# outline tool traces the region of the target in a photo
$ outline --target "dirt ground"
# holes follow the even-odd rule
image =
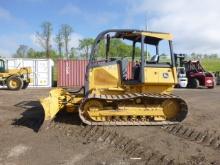
[[[46,165],[53,164],[70,165],[74,164],[79,165],[105,165],[156,164],[220,164],[220,86],[213,89],[175,89],[175,94],[184,98],[188,105],[189,113],[187,117],[180,126],[171,126],[167,127],[155,126],[133,126],[96,127],[86,126],[82,124],[77,114],[61,114],[51,123],[42,124],[43,112],[38,100],[41,97],[47,96],[50,89],[30,89],[18,91],[12,91],[0,89],[0,165],[27,165],[31,164],[36,165],[42,164]]]

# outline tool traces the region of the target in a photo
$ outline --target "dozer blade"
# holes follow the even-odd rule
[[[61,88],[55,88],[57,89],[53,89],[49,92],[49,94],[50,92],[49,97],[44,98],[40,99],[40,102],[43,107],[45,116],[44,119],[45,120],[52,120],[59,111],[65,107],[63,106],[65,106],[63,102],[65,99],[65,90]]]

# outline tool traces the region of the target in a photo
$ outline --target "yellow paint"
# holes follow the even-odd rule
[[[91,89],[108,88],[118,88],[119,85],[121,81],[120,82],[119,68],[118,64],[112,64],[114,65],[110,65],[97,67],[90,69],[89,73],[90,79],[89,77],[90,81],[89,87],[91,91]]]
[[[18,74],[19,74],[19,75],[28,73],[28,74],[32,73],[32,71],[31,67],[22,67],[24,68],[20,68],[16,69],[18,68],[14,69],[7,69],[4,73],[0,73],[1,75],[5,75],[2,77],[7,77],[11,75]]]
[[[0,73],[0,79],[6,79],[11,76],[18,76],[20,77],[21,75],[28,74],[30,77],[30,75],[32,72],[32,71],[31,67],[22,67],[24,68],[12,69],[7,69],[4,73]],[[31,78],[27,78],[26,80],[25,78],[26,82],[32,82],[32,79]]]
[[[123,85],[119,82],[121,82],[119,68],[118,64],[112,64],[114,65],[102,66],[91,69],[89,73],[90,79],[89,85],[91,93],[102,94],[114,95],[128,93],[137,93],[135,92],[144,93],[171,93],[173,87],[176,82],[176,73],[175,68],[153,68],[147,67],[144,69],[145,79],[145,83],[141,83],[134,85]],[[41,99],[41,104],[43,105],[45,112],[45,120],[52,119],[57,113],[57,112],[61,110],[65,107],[68,112],[77,112],[77,107],[80,103],[83,98],[83,95],[77,97],[68,93],[65,89],[57,88],[50,91],[50,97],[43,99]],[[102,116],[106,114],[111,115],[138,115],[147,116],[151,115],[153,116],[157,116],[157,120],[161,120],[161,119],[171,115],[176,112],[175,111],[171,114],[167,113],[166,116],[161,108],[162,107],[147,107],[149,108],[141,107],[136,107],[134,106],[130,108],[128,106],[126,111],[108,111],[110,110],[95,111],[90,115],[98,117],[96,116],[99,114]],[[171,102],[171,108],[176,106]],[[164,77],[164,73],[167,75]]]
[[[140,84],[142,85],[138,85],[126,86],[126,92],[131,93],[166,93],[168,94],[172,92],[174,84],[173,86],[173,84],[159,85],[155,84],[151,84],[145,85],[147,84]]]
[[[133,117],[134,121],[137,117],[145,120],[149,118],[154,118],[155,121],[163,121],[167,119],[169,119],[176,115],[178,112],[178,104],[172,101],[166,100],[168,101],[164,102],[161,106],[156,105],[154,106],[149,106],[145,107],[145,105],[141,104],[119,106],[118,110],[112,110],[112,108],[111,107],[107,108],[103,108],[100,106],[95,106],[93,105],[98,105],[98,103],[89,105],[88,107],[90,107],[87,112],[88,117],[89,117],[94,121],[107,121],[111,118],[114,117],[114,119],[124,120],[128,120],[128,116],[131,120]]]
[[[13,88],[17,88],[19,84],[20,83],[15,80],[12,80],[9,82],[11,87]]]
[[[162,33],[148,32],[142,32],[141,34],[145,36],[154,37],[156,38],[168,40],[172,40],[173,39],[173,35],[169,33]]]
[[[61,110],[65,108],[68,112],[78,112],[78,108],[74,107],[76,106],[80,103],[83,97],[82,95],[77,96],[72,95],[64,89],[60,88],[54,88],[49,92],[49,96],[45,98],[40,99],[41,104],[43,107],[45,116],[45,120],[50,120],[54,118],[57,113]]]
[[[147,84],[159,84],[157,85],[164,84],[174,84],[175,82],[175,77],[174,79],[175,75],[174,76],[173,72],[171,68],[152,68],[146,67],[144,68],[145,82]]]
[[[91,115],[90,116],[98,117],[96,116],[163,116],[165,117],[162,107],[154,107],[142,108],[133,106],[132,108],[127,107],[126,106],[124,110],[116,110],[118,111],[113,110],[103,109],[104,110],[92,109],[89,111],[87,112]]]
[[[108,95],[116,95],[128,93],[171,93],[175,84],[177,83],[177,75],[175,67],[164,68],[158,67],[145,67],[144,72],[145,78],[143,83],[139,83],[131,85],[126,85],[122,83],[121,77],[120,68],[119,64],[110,64],[103,66],[98,66],[89,69],[89,93]],[[120,117],[125,119],[129,117],[130,118],[142,117],[146,119],[146,117],[153,118],[157,121],[161,121],[169,119],[176,116],[180,108],[178,102],[169,99],[159,104],[155,103],[155,105],[150,104],[146,105],[142,103],[137,105],[136,103],[129,105],[130,103],[126,102],[124,106],[118,105],[118,107],[115,111],[113,106],[109,105],[105,107],[103,103],[96,100],[92,100],[90,104],[89,100],[84,106],[84,115],[96,121],[108,121],[108,117],[113,117],[115,118]],[[65,108],[68,112],[78,112],[78,106],[84,97],[83,95],[78,95],[76,96],[71,94],[65,90],[60,88],[57,88],[50,91],[50,96],[44,99],[41,99],[41,104],[43,105],[45,113],[45,120],[51,119],[61,110]],[[158,38],[168,40],[172,40],[173,36],[168,33],[141,32],[140,35]]]

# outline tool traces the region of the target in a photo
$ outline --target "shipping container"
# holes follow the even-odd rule
[[[57,86],[62,87],[80,87],[84,85],[84,81],[86,69],[88,62],[87,60],[58,60],[57,63]]]
[[[30,76],[32,79],[32,83],[29,84],[29,87],[52,87],[52,69],[54,65],[54,64],[53,60],[49,59],[39,59],[21,58],[5,58],[6,66],[10,69],[24,67],[31,67],[32,69],[32,73]]]
[[[57,61],[57,86],[62,87],[80,87],[84,86],[85,76],[86,71],[86,67],[88,63],[88,60],[61,60],[61,59]],[[128,62],[127,69],[127,78],[130,79],[131,77],[132,63],[130,62]]]

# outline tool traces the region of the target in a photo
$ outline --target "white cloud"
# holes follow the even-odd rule
[[[10,57],[11,56],[11,52],[9,51],[7,50],[9,49],[6,49],[0,48],[0,57]]]
[[[0,5],[0,20],[3,25],[5,23],[9,24],[14,27],[21,28],[21,29],[25,28],[29,26],[27,22],[24,19],[15,17],[10,11],[4,8],[3,9]]]
[[[29,34],[14,34],[6,35],[2,34],[4,35],[0,35],[0,55],[5,57],[9,57],[13,55],[16,51],[19,46],[19,45],[24,44],[30,43],[30,40],[28,40],[29,38]]]
[[[37,50],[42,50],[42,47],[39,45],[35,34],[13,34],[9,35],[0,35],[0,56],[9,57],[13,55],[21,44],[28,45],[26,46],[31,47]],[[77,33],[72,33],[70,42],[69,43],[69,49],[73,47],[76,48],[79,46],[79,40],[83,38],[83,37],[81,34]],[[53,49],[57,49],[57,46],[54,40],[55,36],[52,36],[51,43],[52,43],[52,47]]]
[[[131,11],[134,16],[139,14],[146,15],[147,12],[149,16],[149,26],[150,30],[155,31],[162,31],[174,33],[176,50],[180,52],[186,52],[215,53],[220,53],[220,45],[219,47],[220,39],[220,20],[220,13],[219,11],[220,1],[216,0],[203,1],[197,0],[165,0],[167,1],[161,0],[154,1],[150,0],[146,0],[142,1],[139,1],[135,3],[128,2],[128,5],[132,7]],[[144,19],[143,22],[144,25]]]
[[[81,13],[81,9],[75,5],[71,4],[68,4],[64,6],[59,12],[59,14],[64,15],[76,15]]]
[[[100,12],[88,13],[84,13],[84,16],[83,16],[86,21],[92,25],[96,26],[97,27],[99,25],[107,25],[112,22],[113,22],[120,17],[118,13],[110,12],[106,11],[104,12]]]
[[[33,46],[34,47],[39,49],[40,48],[41,48],[38,42],[38,40],[36,36],[36,34],[31,34],[30,37],[29,37]]]
[[[12,18],[12,17],[11,13],[7,10],[3,8],[0,6],[0,20],[11,20]]]
[[[80,41],[83,37],[81,34],[77,33],[73,33],[71,36],[70,45],[69,43],[70,49],[72,47],[77,48],[79,45],[79,39]]]
[[[85,10],[82,8],[81,8],[78,6],[71,3],[67,4],[63,7],[62,7],[58,13],[62,16],[69,16],[73,17],[76,16],[81,18],[82,22],[84,21],[88,23],[97,27],[98,25],[102,25],[107,24],[112,21],[118,18],[118,13],[110,12],[112,11],[99,12],[99,10],[93,11]]]

